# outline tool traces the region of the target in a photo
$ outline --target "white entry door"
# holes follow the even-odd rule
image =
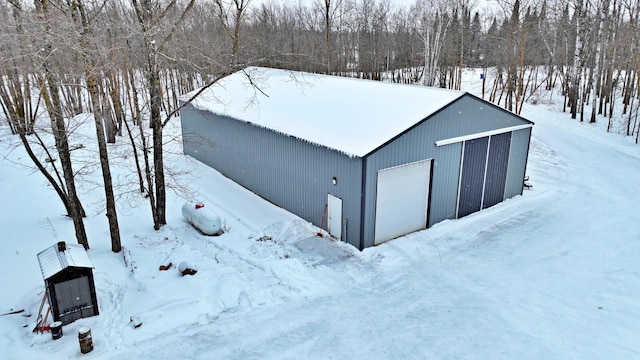
[[[376,245],[399,236],[418,230],[426,228],[431,170],[431,159],[380,170],[377,175],[377,187],[374,244]]]
[[[335,237],[337,240],[341,240],[342,230],[342,199],[341,199],[330,194],[328,194],[328,226],[327,230],[331,236]]]

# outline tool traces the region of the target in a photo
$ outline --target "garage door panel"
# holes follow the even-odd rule
[[[431,160],[426,160],[397,167],[382,170],[378,171],[377,187],[376,208],[375,238],[374,243],[378,244],[388,240],[426,227],[426,221],[428,205],[428,195],[431,167]]]

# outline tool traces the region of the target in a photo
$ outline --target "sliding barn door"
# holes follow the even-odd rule
[[[459,218],[492,206],[504,200],[511,136],[511,132],[464,141],[462,159],[459,189],[457,217]]]

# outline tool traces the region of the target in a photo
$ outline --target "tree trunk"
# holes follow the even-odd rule
[[[91,31],[84,9],[82,2],[77,0],[68,0],[68,4],[74,21],[79,28],[81,48],[81,53],[85,67],[85,74],[87,78],[87,87],[91,100],[92,111],[95,119],[96,135],[98,145],[99,155],[104,185],[106,205],[106,214],[109,225],[111,239],[112,251],[117,253],[121,251],[121,242],[114,195],[104,128],[105,109],[102,105],[102,99],[106,96],[98,85],[95,73],[95,62],[91,56],[93,52],[89,43],[89,38]]]
[[[44,64],[45,78],[46,85],[42,86],[43,95],[50,119],[53,134],[67,190],[69,217],[73,220],[78,243],[89,249],[89,245],[82,217],[83,215],[82,207],[76,191],[74,176],[67,137],[67,133],[62,115],[62,108],[59,93],[59,83],[48,67]]]
[[[156,205],[155,212],[155,221],[154,228],[157,230],[162,226],[166,224],[166,193],[164,173],[163,154],[163,132],[161,114],[161,108],[162,104],[160,79],[157,70],[152,70],[149,74],[150,108],[151,112],[150,122],[151,122],[153,146],[153,160],[154,172]],[[149,67],[156,68],[155,63],[151,63]]]
[[[45,57],[42,64],[44,75],[41,91],[46,104],[51,123],[51,125],[56,147],[60,161],[67,190],[69,214],[68,215],[73,220],[77,240],[79,244],[83,245],[85,249],[89,249],[89,245],[83,221],[84,212],[77,194],[76,189],[74,176],[68,142],[67,133],[64,121],[62,106],[60,98],[60,87],[59,80],[53,73],[49,66],[49,58]],[[47,24],[48,0],[36,0],[36,7],[39,12],[47,34],[51,33],[50,25]],[[50,42],[44,44],[45,54],[53,54],[53,48]]]
[[[324,0],[324,15],[325,39],[325,54],[324,54],[326,66],[326,74],[331,74],[331,11],[330,13],[331,0]]]

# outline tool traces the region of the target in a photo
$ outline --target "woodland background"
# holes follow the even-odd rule
[[[84,146],[73,139],[73,130],[88,113],[95,124],[105,196],[105,210],[109,223],[113,252],[122,251],[115,205],[122,192],[111,176],[108,142],[129,141],[136,166],[136,192],[149,203],[152,222],[156,230],[166,224],[166,190],[170,186],[171,170],[162,157],[166,143],[162,130],[180,111],[179,96],[209,86],[222,77],[251,65],[256,65],[393,82],[460,89],[462,69],[477,68],[484,98],[519,115],[527,102],[562,101],[567,115],[584,122],[607,121],[605,129],[638,139],[640,132],[638,118],[640,74],[639,33],[640,0],[500,0],[491,8],[473,1],[451,0],[419,0],[409,5],[397,5],[387,0],[312,0],[294,4],[279,2],[252,3],[248,0],[1,0],[0,5],[0,126],[9,126],[13,135],[18,137],[35,165],[59,196],[73,222],[78,242],[90,248],[83,222],[85,211],[76,187],[84,167],[74,152]],[[560,89],[564,99],[551,99],[553,89]]]

